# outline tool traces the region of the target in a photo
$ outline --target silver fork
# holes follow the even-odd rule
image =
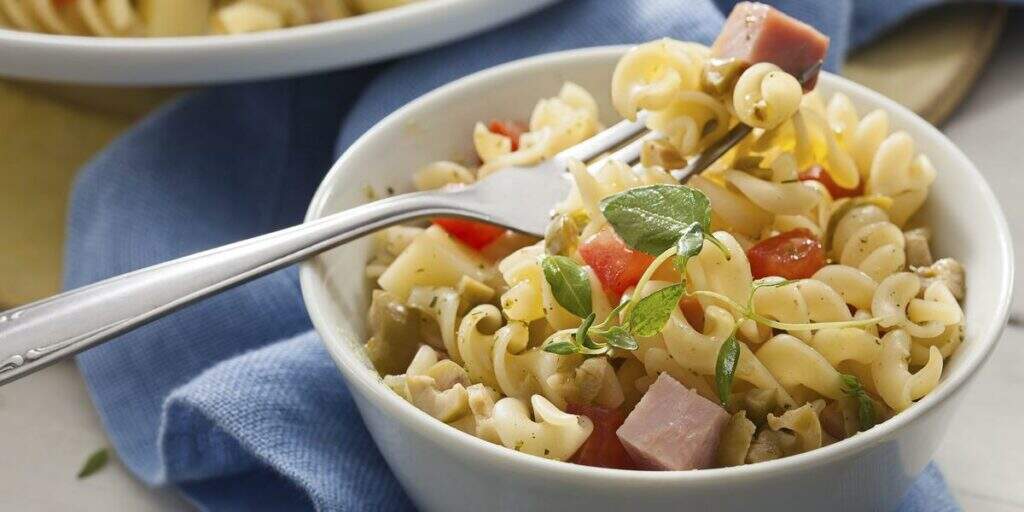
[[[610,157],[631,164],[638,161],[646,130],[641,119],[619,123],[533,167],[511,168],[497,172],[473,185],[450,191],[430,191],[397,195],[334,214],[321,219],[124,274],[4,312],[0,312],[0,385],[5,384],[161,317],[180,308],[388,226],[425,217],[454,216],[492,223],[535,236],[543,236],[553,206],[567,195],[571,183],[565,166],[571,158],[587,162],[618,148]]]
[[[573,159],[597,165],[610,159],[633,165],[639,160],[644,142],[658,135],[646,132],[643,114],[635,121],[623,121],[533,167],[507,168],[465,188],[448,191],[427,191],[394,196],[340,212],[321,219],[124,274],[4,312],[0,312],[0,386],[150,322],[187,305],[318,254],[372,232],[405,221],[434,216],[453,216],[487,222],[541,238],[555,204],[566,196],[570,187],[569,174],[565,172],[568,162]],[[709,166],[752,131],[749,126],[739,124],[684,168],[671,174],[681,181]],[[803,81],[817,73],[820,63],[801,77]]]

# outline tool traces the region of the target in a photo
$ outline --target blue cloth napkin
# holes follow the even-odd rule
[[[568,0],[508,26],[389,64],[300,78],[212,88],[189,95],[162,108],[118,140],[81,171],[74,189],[68,232],[65,286],[71,288],[200,250],[299,223],[314,189],[337,155],[379,119],[423,93],[469,73],[513,59],[551,51],[597,45],[639,42],[665,36],[710,43],[733,2],[704,0]],[[198,507],[207,510],[405,510],[413,507],[373,445],[338,372],[312,329],[300,297],[296,271],[289,268],[189,308],[79,356],[79,364],[112,441],[125,465],[147,484],[175,486]],[[934,0],[792,0],[773,2],[833,37],[828,69],[836,70],[845,54]],[[959,511],[937,469],[929,467],[907,496],[902,511]]]

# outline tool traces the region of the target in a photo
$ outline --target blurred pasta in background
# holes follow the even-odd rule
[[[420,0],[0,0],[0,27],[26,31],[66,35],[84,35],[106,37],[160,37],[250,33],[322,22],[409,4]]]

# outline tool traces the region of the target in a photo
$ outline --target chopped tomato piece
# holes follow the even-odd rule
[[[825,266],[826,262],[824,251],[820,242],[808,229],[798,228],[761,241],[751,247],[747,252],[753,276],[758,279],[770,276],[777,276],[789,279],[797,279],[810,278],[816,271]]]
[[[591,434],[570,461],[578,464],[599,467],[625,469],[636,469],[635,465],[623,446],[616,433],[617,429],[622,425],[626,418],[626,413],[620,409],[612,409],[595,406],[569,403],[567,407],[567,412],[588,417],[592,422],[594,427]]]
[[[835,183],[826,169],[819,165],[814,165],[799,174],[799,179],[802,181],[814,180],[819,182],[826,187],[833,199],[861,196],[864,192],[864,180],[861,180],[856,188],[851,189],[844,188]]]
[[[702,306],[698,299],[694,297],[685,297],[679,302],[679,307],[690,326],[699,332],[703,332],[705,320],[704,311]]]
[[[443,228],[446,232],[472,248],[478,250],[486,246],[504,234],[505,229],[500,227],[484,223],[469,220],[454,218],[435,218],[433,223]]]
[[[603,229],[586,240],[580,245],[579,250],[581,257],[593,270],[608,294],[614,297],[618,297],[629,288],[637,283],[646,269],[653,261],[653,257],[645,253],[629,248],[623,240],[611,229]]]
[[[519,146],[519,141],[522,134],[527,131],[527,127],[522,123],[514,121],[492,120],[488,126],[489,131],[496,134],[505,136],[511,139],[511,147],[512,151],[516,151]]]

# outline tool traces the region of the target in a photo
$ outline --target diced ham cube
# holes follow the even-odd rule
[[[655,470],[683,470],[707,468],[714,464],[716,451],[722,432],[730,418],[723,408],[682,385],[666,373],[661,373],[617,431],[618,436],[629,455],[640,468]]]
[[[754,2],[741,2],[736,5],[727,20],[720,34],[712,46],[712,54],[719,58],[736,58],[751,64],[762,62],[771,62],[799,79],[804,72],[816,63],[824,59],[829,46],[829,38],[803,22],[793,18],[770,6]],[[817,75],[805,84],[805,91],[813,90],[817,79]]]

